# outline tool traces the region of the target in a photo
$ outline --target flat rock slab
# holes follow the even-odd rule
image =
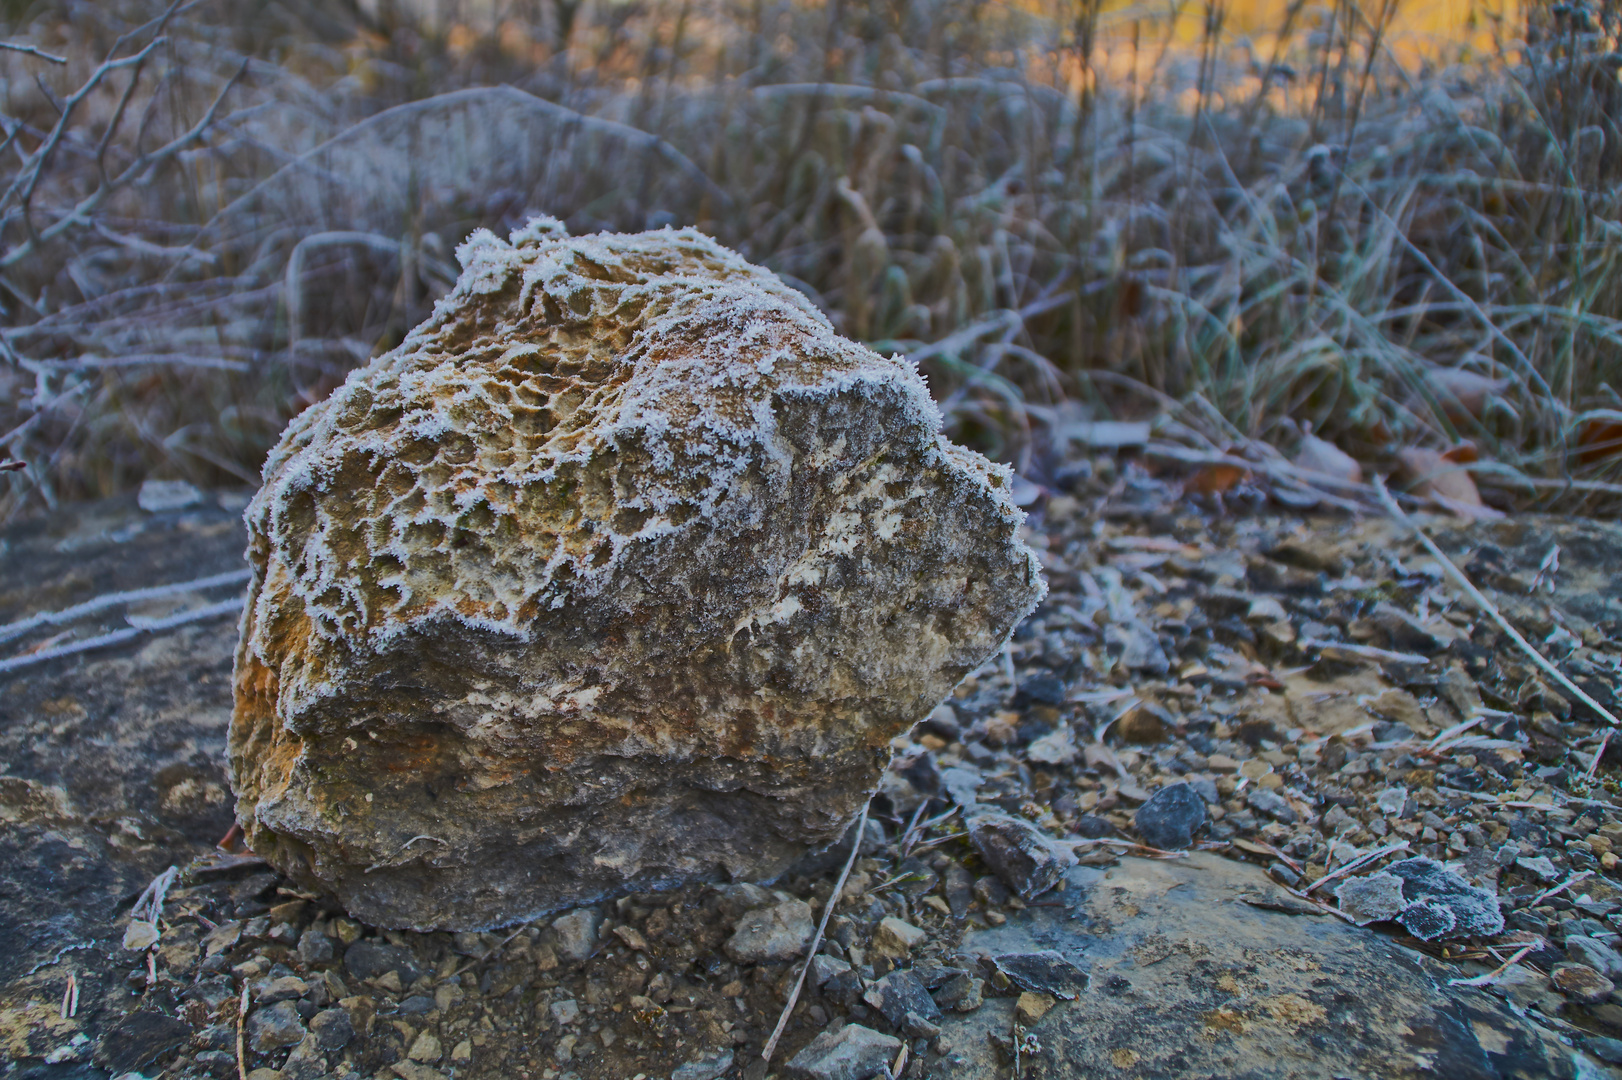
[[[137,636],[117,646],[0,673],[0,959],[0,1060],[28,1059],[69,1048],[53,1076],[94,1059],[121,1073],[169,1049],[177,1039],[177,1021],[142,1008],[123,980],[145,958],[121,947],[128,905],[156,874],[208,853],[233,821],[224,753],[231,708],[230,676],[237,622],[227,613]],[[108,594],[217,577],[243,570],[242,496],[229,494],[181,509],[153,514],[138,510],[134,496],[81,505],[9,528],[0,538],[0,624],[11,624],[42,611],[61,611]],[[2,648],[11,657],[69,631],[62,643],[85,640],[137,624],[217,605],[242,591],[241,583],[182,591],[105,609],[13,637]],[[60,1006],[71,973],[78,988],[78,1013],[64,1019]],[[177,947],[186,933],[167,934],[160,947]]]
[[[1457,971],[1328,915],[1291,915],[1255,905],[1293,900],[1255,867],[1197,851],[1181,861],[1126,858],[1114,868],[1077,867],[1066,873],[1066,888],[993,929],[968,934],[963,951],[996,956],[1054,950],[1088,971],[1090,978],[1074,1001],[1061,1000],[1028,1030],[1042,1049],[1021,1054],[1021,1077],[1229,1078],[1311,1080],[1346,1076],[1482,1078],[1575,1077],[1571,1052],[1483,991],[1446,986]],[[936,1080],[1007,1076],[1013,1060],[1005,1049],[1015,1021],[1015,998],[1001,996],[970,1014],[946,1015]]]

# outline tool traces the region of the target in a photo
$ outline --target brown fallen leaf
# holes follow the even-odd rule
[[[1463,463],[1453,461],[1440,452],[1430,448],[1412,447],[1399,452],[1397,456],[1411,482],[1412,493],[1460,516],[1481,519],[1502,518],[1502,513],[1484,504],[1472,477]]]
[[[1466,440],[1442,452],[1440,456],[1444,461],[1459,465],[1465,465],[1477,462],[1481,459],[1479,450],[1473,442]]]
[[[1435,368],[1425,373],[1425,382],[1446,416],[1455,423],[1470,419],[1480,419],[1490,401],[1508,387],[1509,379],[1485,376],[1475,371],[1459,368]]]
[[[1583,464],[1595,464],[1603,461],[1622,457],[1622,415],[1615,418],[1603,417],[1588,420],[1580,427],[1577,440],[1579,461]]]
[[[1361,483],[1363,478],[1361,467],[1357,461],[1333,443],[1308,433],[1302,439],[1293,463],[1301,469],[1351,483]]]
[[[1249,471],[1237,465],[1219,463],[1204,466],[1186,479],[1184,483],[1185,493],[1203,495],[1226,494],[1247,477]]]

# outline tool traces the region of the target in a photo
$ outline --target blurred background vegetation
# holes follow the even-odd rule
[[[475,226],[505,231],[544,211],[579,232],[696,225],[813,298],[844,333],[919,362],[957,439],[1017,465],[1034,485],[1061,485],[1068,448],[1129,443],[1164,461],[1287,463],[1351,481],[1353,466],[1467,469],[1489,504],[1594,511],[1617,503],[1622,445],[1622,81],[1622,0],[1509,8],[1412,0],[1009,0],[68,0],[0,0],[0,123],[0,458],[0,517],[167,477],[206,485],[250,483],[286,420],[401,339],[455,280],[454,246]],[[1206,474],[1218,494],[1243,477]]]

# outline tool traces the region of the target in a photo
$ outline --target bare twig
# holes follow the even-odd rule
[[[61,215],[56,222],[0,257],[0,269],[8,268],[31,255],[39,246],[52,240],[74,227],[90,224],[89,216],[115,194],[145,173],[167,161],[200,139],[213,124],[217,113],[225,98],[247,71],[246,61],[227,81],[198,122],[190,129],[158,149],[141,155],[116,177],[107,179],[75,206]],[[129,60],[139,62],[154,48],[166,39],[159,38]],[[38,178],[37,167],[21,198],[26,203]],[[69,103],[75,105],[86,91],[82,88]],[[0,206],[5,205],[5,199],[0,199]]]
[[[1535,938],[1530,942],[1525,944],[1498,967],[1487,974],[1471,978],[1449,979],[1449,986],[1483,987],[1493,984],[1510,968],[1516,964],[1530,952],[1543,944],[1543,939]]]
[[[1313,882],[1302,890],[1303,894],[1310,894],[1331,881],[1347,875],[1364,866],[1384,856],[1407,850],[1410,846],[1409,841],[1403,841],[1364,854],[1334,871],[1327,873]]]
[[[180,873],[179,867],[172,865],[152,880],[131,908],[131,918],[143,920],[156,924],[161,917],[168,890],[172,888]]]
[[[237,612],[243,607],[244,597],[235,598],[127,628],[27,655],[0,660],[0,674],[71,655],[127,642],[145,633],[161,631]]]
[[[843,890],[860,852],[872,799],[864,806],[854,831],[854,837],[850,855],[825,906],[820,923],[810,944],[805,961],[776,1026],[762,1052],[762,1061],[769,1063],[781,1036],[797,1003],[811,964],[818,952],[832,913],[843,894]]]
[[[61,65],[67,63],[66,58],[42,51],[37,46],[7,41],[0,41],[0,50],[11,51],[31,55],[49,62]]]
[[[248,1011],[250,990],[249,982],[245,978],[238,1007],[236,1038],[236,1060],[239,1080],[247,1080],[244,1032],[246,1016]]]
[[[1555,896],[1577,883],[1593,876],[1594,871],[1587,870],[1568,876],[1565,880],[1537,895],[1527,906],[1534,907],[1551,897]]]
[[[0,642],[8,641],[41,627],[68,623],[116,606],[138,603],[194,591],[201,591],[229,585],[245,584],[252,576],[248,570],[237,570],[183,582],[103,595],[57,612],[43,612],[0,626]]]
[[[1353,643],[1307,638],[1300,643],[1304,649],[1316,649],[1326,658],[1338,660],[1356,660],[1380,663],[1397,663],[1411,665],[1422,665],[1430,663],[1430,659],[1423,655],[1399,652]]]

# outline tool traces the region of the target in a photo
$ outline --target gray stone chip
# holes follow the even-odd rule
[[[997,968],[1021,989],[1041,993],[1047,993],[1064,1000],[1075,1000],[1087,985],[1088,977],[1086,971],[1056,951],[1044,950],[1035,952],[1002,954],[993,958]]]
[[[901,1041],[858,1024],[848,1024],[835,1033],[824,1032],[816,1037],[789,1062],[787,1067],[790,1075],[807,1080],[869,1080],[888,1065],[902,1046]]]
[[[1407,903],[1403,894],[1403,879],[1395,875],[1383,872],[1359,878],[1353,878],[1340,884],[1335,891],[1340,910],[1351,918],[1359,926],[1395,919]]]

